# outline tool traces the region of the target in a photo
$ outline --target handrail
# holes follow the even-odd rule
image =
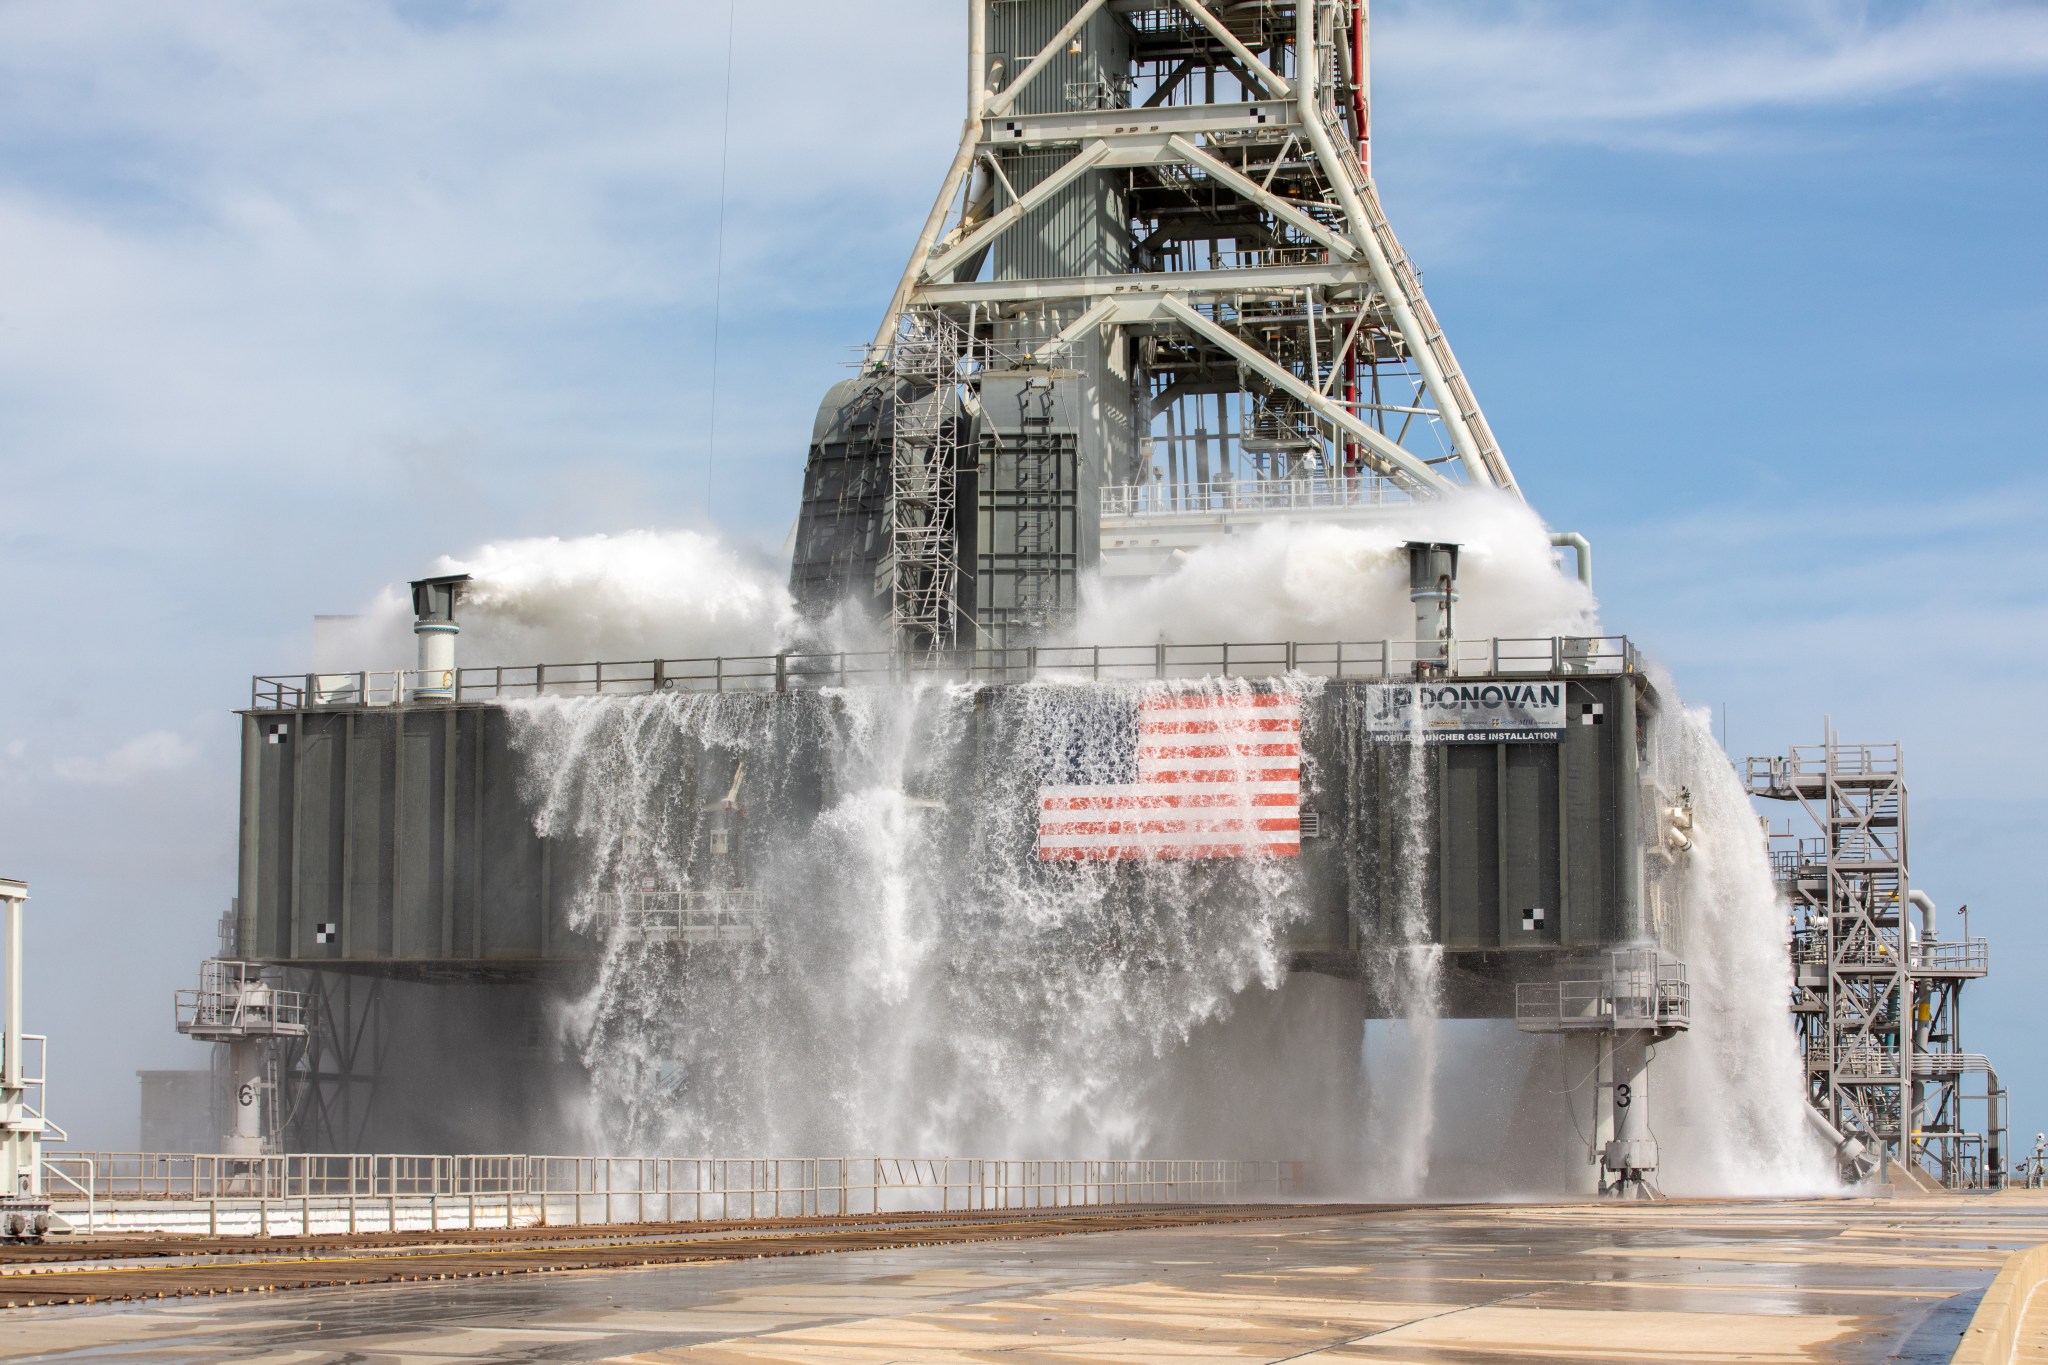
[[[700,693],[805,691],[898,681],[908,676],[986,684],[1300,676],[1342,681],[1404,681],[1436,663],[1439,644],[1387,640],[1347,642],[1225,642],[1209,644],[1040,645],[972,650],[932,657],[891,652],[803,652],[687,659],[465,667],[456,671],[453,701],[474,703],[557,696],[631,695],[665,691]],[[1550,636],[1453,641],[1451,678],[1617,676],[1640,672],[1640,657],[1626,636]],[[261,675],[252,680],[251,712],[325,710],[399,706],[412,703],[419,675],[410,669],[336,674]],[[445,704],[448,694],[436,692],[433,704]]]
[[[96,1165],[92,1157],[66,1154],[53,1157],[43,1157],[41,1165],[45,1194],[54,1200],[56,1196],[50,1185],[53,1180],[69,1186],[84,1196],[87,1208],[87,1223],[86,1230],[89,1234],[96,1231]],[[85,1180],[81,1182],[60,1167],[62,1162],[81,1162],[85,1169]]]
[[[1222,480],[1197,483],[1153,483],[1107,486],[1100,493],[1103,518],[1197,516],[1243,512],[1248,513],[1339,510],[1413,505],[1413,493],[1391,480],[1368,474],[1338,475],[1320,474],[1282,479]]]
[[[45,1159],[72,1168],[55,1172],[71,1193],[55,1192],[57,1202],[176,1201],[214,1204],[506,1199],[574,1202],[582,1222],[585,1201],[627,1200],[643,1214],[657,1198],[664,1210],[713,1217],[880,1210],[887,1206],[973,1209],[1123,1202],[1173,1202],[1290,1194],[1299,1180],[1299,1164],[1293,1161],[1207,1158],[1025,1159],[949,1156],[716,1157],[339,1154],[244,1156],[198,1153],[80,1153]]]

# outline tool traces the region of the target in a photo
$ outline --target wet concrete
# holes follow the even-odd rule
[[[0,1314],[0,1360],[316,1362],[840,1362],[1577,1361],[1945,1362],[1983,1291],[2010,1250],[2048,1240],[2048,1194],[1970,1198],[1419,1209],[1211,1227],[1110,1232],[1035,1241],[436,1284],[370,1287],[109,1308],[37,1308]]]

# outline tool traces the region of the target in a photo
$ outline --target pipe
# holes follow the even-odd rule
[[[1548,539],[1552,547],[1572,549],[1575,553],[1575,560],[1578,581],[1590,592],[1593,588],[1592,553],[1590,543],[1584,535],[1576,532],[1553,532]]]
[[[22,908],[27,897],[25,884],[17,881],[0,881],[0,899],[5,903],[5,930],[7,965],[4,1037],[0,1037],[0,1046],[4,1046],[4,1067],[0,1067],[0,1087],[9,1092],[12,1099],[22,1088],[23,1013],[22,998],[24,977]]]
[[[1361,166],[1369,179],[1371,175],[1369,67],[1369,0],[1353,0],[1353,52],[1354,118]]]
[[[1937,906],[1924,891],[1916,889],[1909,891],[1908,902],[1922,912],[1922,942],[1931,944],[1936,941]]]
[[[1829,1147],[1840,1165],[1859,1172],[1864,1171],[1868,1158],[1867,1148],[1858,1139],[1845,1135],[1817,1109],[1808,1104],[1802,1106],[1810,1124]]]

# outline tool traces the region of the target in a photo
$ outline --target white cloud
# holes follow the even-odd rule
[[[186,738],[168,730],[155,730],[144,733],[99,756],[57,759],[51,767],[60,780],[80,784],[104,786],[126,786],[148,777],[185,767],[200,757],[199,746]]]
[[[1382,80],[1419,128],[1461,128],[1525,138],[1668,141],[1674,134],[1747,113],[1858,104],[1940,87],[2048,76],[2048,7],[2022,0],[1917,0],[1913,3],[1872,3],[1868,0],[1807,0],[1675,6],[1620,0],[1591,4],[1536,0],[1504,6],[1421,4],[1411,0],[1375,16],[1375,40]]]
[[[466,24],[408,24],[384,4],[260,8],[219,0],[160,5],[83,0],[59,7],[0,6],[0,394],[16,446],[37,451],[38,484],[121,468],[262,472],[325,488],[420,440],[530,441],[645,372],[688,388],[703,385],[689,358],[707,339],[724,83],[724,4],[618,0],[572,6],[513,0]],[[878,70],[952,71],[961,17],[951,9],[908,24],[886,4],[800,0],[774,8],[740,5],[726,261],[729,347],[762,310],[819,312],[887,290],[889,269],[843,269],[848,254],[899,257],[942,169],[960,119],[960,82],[876,80]],[[760,359],[727,367],[728,385],[781,382]]]

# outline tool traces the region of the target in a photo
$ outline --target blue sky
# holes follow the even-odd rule
[[[0,3],[0,543],[8,665],[0,674],[0,871],[33,882],[31,1024],[53,1034],[54,1106],[89,1145],[132,1144],[135,1068],[204,1064],[170,1029],[170,993],[192,976],[232,891],[235,707],[252,672],[302,667],[313,613],[351,610],[442,554],[513,536],[710,525],[771,555],[787,533],[814,403],[874,323],[958,133],[963,6],[815,0],[739,7],[716,478],[706,428],[726,6],[702,0],[436,4]],[[1376,13],[1377,166],[1386,200],[1527,492],[1551,523],[1594,538],[1605,617],[1672,665],[1689,699],[1725,707],[1738,754],[1817,739],[1824,714],[1847,736],[1908,741],[1919,882],[1994,936],[1998,972],[1973,1000],[1971,1046],[2002,1054],[2020,1129],[2048,1128],[2048,1066],[2022,1056],[2047,942],[2026,850],[2044,820],[2044,473],[2037,409],[2048,361],[2048,5],[1972,0],[1683,4],[1617,0],[1409,0]]]

